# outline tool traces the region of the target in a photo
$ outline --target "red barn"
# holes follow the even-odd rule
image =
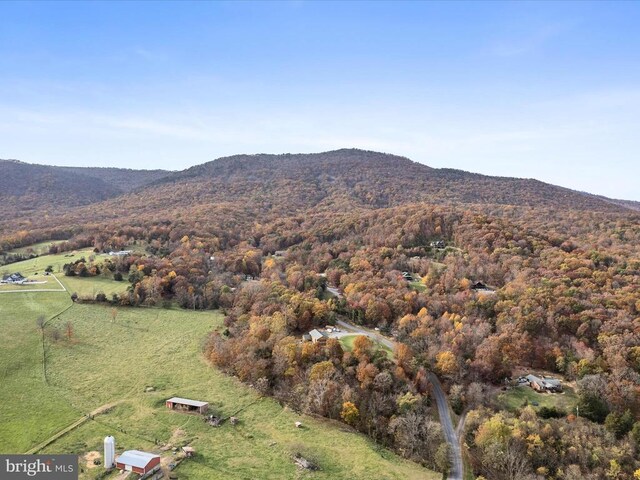
[[[131,471],[140,475],[144,475],[159,469],[160,463],[160,456],[155,454],[134,450],[129,450],[124,452],[116,458],[116,468],[120,470]]]

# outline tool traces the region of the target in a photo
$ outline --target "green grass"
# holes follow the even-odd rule
[[[522,408],[527,403],[533,406],[534,403],[539,404],[533,408],[537,410],[541,407],[555,407],[566,412],[568,414],[575,410],[577,402],[577,396],[572,388],[565,385],[562,393],[539,393],[535,391],[527,385],[513,387],[509,390],[500,393],[497,397],[497,401],[500,407],[512,411]]]
[[[27,246],[16,248],[6,252],[10,254],[29,254],[42,255],[48,253],[49,249],[52,245],[56,245],[64,242],[67,240],[56,240],[54,241],[46,241],[34,244]]]
[[[84,454],[93,450],[102,451],[102,440],[108,433],[116,436],[117,451],[129,448],[158,451],[154,441],[179,445],[189,442],[198,452],[196,457],[181,464],[176,471],[181,479],[309,478],[328,479],[437,478],[441,476],[402,459],[339,423],[299,415],[267,398],[259,398],[255,391],[209,366],[202,356],[202,342],[208,332],[221,324],[222,316],[215,312],[151,309],[119,309],[116,320],[112,322],[111,307],[76,304],[51,321],[47,328],[60,328],[71,321],[75,331],[72,340],[47,341],[48,386],[43,380],[41,343],[34,319],[40,312],[51,316],[71,304],[68,295],[49,293],[3,294],[0,303],[0,330],[3,340],[0,352],[3,398],[0,414],[0,453],[24,452],[97,407],[118,402],[112,410],[89,421],[45,448],[43,452]],[[209,427],[197,417],[169,411],[164,406],[164,399],[175,395],[209,401],[214,413],[228,416],[245,407],[238,415],[241,423],[235,427],[227,423],[218,428]],[[323,469],[317,472],[301,472],[290,459],[297,451],[317,461]],[[102,470],[98,468],[82,474],[81,478],[91,479]],[[293,423],[301,420],[306,428],[296,429]],[[154,392],[144,392],[148,385],[156,388]]]
[[[34,284],[25,284],[21,285],[11,284],[0,284],[0,292],[7,291],[24,291],[46,289],[62,290],[61,285],[51,276],[45,276],[43,272],[38,272],[38,275],[29,275],[29,280],[32,281],[39,282]]]
[[[339,338],[339,340],[344,349],[349,351],[353,351],[355,339],[361,335],[355,334],[353,335],[347,335]],[[393,359],[393,351],[386,346],[378,342],[374,339],[370,338],[374,344],[377,348],[383,350],[387,354],[388,358]]]
[[[413,282],[408,282],[409,288],[413,289],[419,292],[422,292],[426,290],[426,286],[420,281],[411,281]]]
[[[90,248],[73,252],[69,252],[53,255],[46,255],[0,267],[0,273],[7,273],[20,272],[31,280],[41,280],[49,278],[42,275],[47,266],[52,266],[57,277],[70,293],[76,293],[81,297],[90,297],[94,298],[97,293],[101,292],[106,294],[109,299],[113,293],[122,293],[130,284],[126,281],[118,282],[101,275],[93,277],[66,277],[62,272],[64,264],[73,262],[83,257],[89,262],[92,257],[94,262],[99,263],[110,257],[105,254],[95,254]],[[39,285],[29,286],[8,286],[0,287],[0,291],[10,289],[37,289]],[[49,288],[60,288],[55,280],[49,279],[53,284],[40,287]]]
[[[0,409],[0,452],[24,452],[38,440],[46,438],[74,420],[79,416],[79,411],[71,405],[55,386],[44,384],[43,376],[41,336],[34,320],[41,314],[49,318],[72,304],[68,294],[60,293],[23,293],[13,294],[7,293],[0,295],[0,382],[2,388],[2,405]]]

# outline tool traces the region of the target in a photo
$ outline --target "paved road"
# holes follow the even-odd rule
[[[447,442],[450,448],[451,468],[449,474],[448,480],[463,480],[463,463],[458,433],[454,428],[450,413],[449,407],[446,396],[436,375],[430,372],[429,379],[433,387],[434,398],[435,398],[444,435]]]
[[[375,340],[385,346],[393,350],[395,346],[395,342],[389,339],[373,330],[368,329],[350,324],[339,319],[336,323],[344,330],[344,331],[332,334],[329,335],[338,338],[354,334],[366,336]]]
[[[434,373],[429,372],[429,380],[433,387],[433,391],[437,406],[441,425],[447,442],[450,448],[451,468],[449,473],[448,480],[463,480],[464,469],[459,437],[460,433],[454,427],[446,396],[438,379]],[[331,337],[338,338],[349,335],[357,334],[364,335],[377,341],[393,350],[396,342],[372,330],[362,327],[350,324],[340,319],[336,322],[344,331],[330,334]],[[461,429],[463,420],[461,418],[460,425]]]

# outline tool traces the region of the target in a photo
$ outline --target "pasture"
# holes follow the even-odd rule
[[[118,282],[113,280],[109,274],[90,277],[81,277],[77,276],[71,277],[64,276],[63,271],[64,264],[71,263],[83,258],[88,262],[99,263],[111,257],[106,254],[95,254],[91,248],[72,252],[66,252],[54,255],[46,255],[0,267],[0,274],[7,273],[20,272],[30,280],[47,281],[47,285],[6,285],[0,286],[0,290],[25,290],[43,288],[61,288],[53,278],[44,276],[44,270],[51,265],[56,276],[68,291],[69,294],[76,293],[81,297],[90,297],[94,298],[97,293],[103,292],[110,298],[113,293],[120,293],[126,290],[129,284],[126,280]]]
[[[15,248],[6,252],[12,254],[21,254],[32,255],[30,254],[39,255],[43,255],[48,253],[51,246],[59,244],[64,242],[67,240],[51,240],[47,241],[41,242],[35,244],[27,245],[29,246]]]
[[[265,478],[435,479],[441,476],[402,459],[340,423],[301,415],[281,406],[272,399],[259,397],[254,390],[212,368],[202,356],[202,345],[207,333],[221,325],[222,315],[216,312],[197,312],[178,310],[122,308],[115,310],[108,306],[72,304],[67,293],[29,293],[3,294],[0,300],[0,330],[2,337],[0,352],[0,375],[3,387],[3,407],[0,411],[0,453],[25,452],[99,407],[108,406],[107,410],[42,449],[46,453],[76,453],[82,457],[89,452],[102,452],[102,439],[108,434],[115,435],[117,452],[129,448],[157,451],[162,443],[178,447],[188,443],[196,449],[197,455],[181,464],[176,471],[180,479]],[[174,395],[209,401],[213,414],[227,416],[235,414],[241,422],[234,426],[227,422],[217,428],[205,424],[200,417],[166,410],[164,400]],[[296,451],[314,460],[322,467],[318,472],[300,471],[290,459]],[[44,374],[42,333],[34,321],[39,314],[50,319],[45,328],[46,378]],[[91,479],[102,473],[102,467],[91,468],[81,457],[82,479]],[[302,421],[304,428],[294,428],[295,421]],[[69,324],[72,332],[69,338],[65,334]],[[162,454],[170,457],[171,450]]]

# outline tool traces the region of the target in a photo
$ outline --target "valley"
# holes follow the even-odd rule
[[[114,434],[120,448],[163,452],[165,468],[181,459],[180,448],[189,444],[199,453],[175,466],[178,478],[430,478],[510,478],[506,465],[515,465],[517,478],[601,478],[619,466],[626,476],[637,471],[639,358],[638,343],[640,218],[632,205],[536,182],[433,169],[398,156],[355,150],[340,150],[312,155],[239,155],[132,184],[118,178],[118,170],[102,177],[117,193],[36,217],[5,202],[0,240],[3,277],[20,274],[26,282],[0,285],[7,395],[12,399],[0,437],[0,448],[7,451],[73,452],[86,459],[84,478],[95,478],[102,469],[91,465],[105,435]],[[239,423],[211,427],[199,418],[168,411],[162,402],[171,396],[205,399],[220,419],[238,415]],[[320,471],[302,470],[292,460],[297,454],[318,464]],[[533,391],[551,379],[566,386],[562,393]],[[602,452],[597,461],[585,461],[591,447]],[[41,313],[48,319],[43,329],[35,322]],[[542,375],[522,384],[523,374]]]
[[[439,477],[378,447],[361,435],[343,428],[334,422],[297,414],[230,378],[211,370],[202,357],[201,342],[209,331],[220,328],[222,317],[218,312],[192,312],[180,310],[119,308],[114,311],[110,306],[72,304],[68,293],[18,293],[3,295],[0,305],[1,328],[4,348],[0,349],[5,406],[0,412],[0,451],[25,452],[102,405],[113,405],[37,451],[77,453],[81,457],[82,479],[95,478],[105,470],[83,459],[89,452],[102,453],[102,440],[107,435],[115,435],[118,449],[132,448],[162,451],[163,445],[175,446],[192,445],[198,453],[195,458],[182,462],[176,471],[181,478],[274,478],[293,477],[297,468],[290,457],[296,453],[302,453],[317,462],[322,469],[304,478],[435,478]],[[164,400],[176,394],[207,399],[216,415],[237,415],[241,422],[235,427],[227,422],[218,428],[209,427],[199,417],[166,411]],[[37,315],[46,315],[45,344],[46,378],[43,367],[43,352],[36,320]],[[302,421],[305,427],[301,430],[294,427],[295,421]],[[72,329],[70,339],[66,334],[69,323]],[[60,338],[51,335],[53,331],[61,331]],[[163,455],[172,457],[170,447]]]

